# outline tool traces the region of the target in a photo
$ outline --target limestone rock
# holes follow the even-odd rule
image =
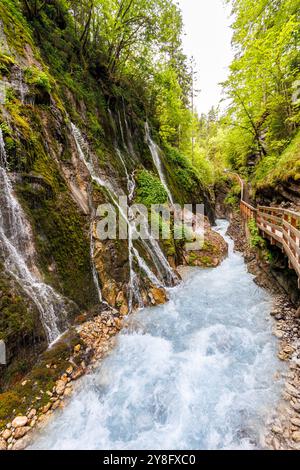
[[[61,401],[60,403],[60,400],[57,400],[57,401],[53,403],[52,408],[52,410],[56,410],[60,405]]]
[[[288,383],[286,383],[286,389],[288,393],[292,396],[297,398],[300,397],[300,392],[292,385]]]
[[[28,422],[28,418],[25,416],[17,416],[12,422],[12,426],[15,428],[26,426],[26,425]]]
[[[282,435],[283,433],[283,429],[278,426],[273,426],[272,428],[272,432],[274,432],[276,434]]]
[[[121,316],[125,316],[128,315],[129,311],[128,307],[125,302],[120,308],[120,314]]]
[[[66,382],[62,380],[59,380],[56,385],[56,388],[55,388],[57,395],[62,395],[64,392],[66,386]]]
[[[6,441],[2,438],[0,438],[0,451],[4,451],[7,450],[7,445]]]
[[[66,374],[70,376],[72,373],[74,369],[73,366],[72,366],[68,367],[68,369],[66,370]]]
[[[159,305],[163,304],[167,302],[167,298],[165,290],[160,288],[154,287],[150,290],[150,292],[151,296],[156,304]]]
[[[37,414],[37,410],[36,409],[32,409],[32,411],[31,409],[27,416],[28,417],[28,421],[29,420],[33,419],[36,415]]]
[[[20,439],[13,444],[12,449],[12,450],[17,451],[24,450],[31,442],[31,437],[27,435],[26,436]]]
[[[31,429],[30,427],[26,426],[22,427],[20,427],[16,429],[14,434],[14,438],[18,440],[25,436]]]
[[[300,418],[292,418],[291,421],[292,424],[297,427],[300,427]]]
[[[300,431],[296,431],[298,432],[294,432],[292,435],[292,439],[297,443],[300,443]]]
[[[296,411],[299,412],[300,412],[300,403],[291,403],[292,408]]]
[[[74,380],[74,381],[78,379],[84,374],[84,370],[81,368],[77,369],[79,370],[73,372],[72,376],[72,380]]]
[[[5,429],[2,434],[2,438],[6,440],[8,440],[11,436],[12,433],[10,429]]]
[[[50,403],[49,403],[42,408],[42,412],[43,414],[47,413],[50,409],[52,405],[51,401]]]

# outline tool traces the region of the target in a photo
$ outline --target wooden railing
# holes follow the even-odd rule
[[[241,213],[245,220],[255,219],[258,227],[264,237],[268,238],[272,244],[278,245],[287,256],[289,261],[289,267],[295,270],[298,276],[298,286],[300,290],[300,213],[281,208],[260,206],[256,208],[242,200],[240,201]]]

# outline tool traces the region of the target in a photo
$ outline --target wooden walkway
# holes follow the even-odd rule
[[[290,268],[295,270],[298,276],[298,286],[300,290],[300,213],[281,208],[260,206],[254,207],[246,202],[245,202],[242,197],[240,205],[242,215],[245,220],[255,219],[257,224],[257,225],[261,232],[262,236],[270,240],[271,244],[275,244],[281,248],[288,258]]]

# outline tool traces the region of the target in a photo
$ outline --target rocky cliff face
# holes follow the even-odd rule
[[[213,220],[214,212],[209,191],[199,179],[187,161],[157,146],[158,156],[165,179],[161,180],[149,141],[155,133],[155,126],[150,127],[150,136],[146,137],[145,124],[148,115],[141,97],[127,84],[109,82],[104,70],[82,70],[69,67],[67,46],[62,32],[63,27],[50,18],[47,27],[56,32],[50,38],[42,28],[32,29],[11,1],[0,4],[0,61],[1,87],[0,124],[6,160],[2,164],[12,186],[15,197],[29,225],[34,253],[35,273],[31,265],[25,265],[34,278],[29,281],[48,286],[61,298],[67,312],[66,324],[71,324],[75,316],[84,311],[100,312],[102,302],[124,315],[134,308],[158,302],[165,298],[162,289],[177,282],[177,277],[169,263],[175,265],[180,257],[175,241],[161,244],[151,239],[144,243],[127,240],[100,240],[97,234],[97,207],[103,203],[112,203],[115,207],[119,196],[128,196],[130,202],[142,202],[141,172],[159,187],[162,195],[166,185],[178,203],[205,203],[208,218]],[[0,339],[4,339],[7,345],[9,362],[16,361],[16,375],[24,357],[33,357],[49,343],[36,300],[28,289],[24,289],[23,280],[16,269],[8,270],[5,254],[1,251],[0,266]],[[6,236],[14,247],[12,234]],[[9,222],[2,213],[5,227]]]

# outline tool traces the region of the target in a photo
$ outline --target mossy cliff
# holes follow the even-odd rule
[[[145,122],[149,114],[146,104],[147,89],[134,86],[124,80],[112,80],[101,61],[90,63],[83,57],[80,45],[71,31],[69,14],[58,1],[47,2],[43,12],[34,19],[28,19],[19,0],[3,0],[0,5],[0,74],[2,99],[0,109],[0,125],[4,137],[10,173],[17,196],[26,214],[32,228],[38,267],[45,281],[71,302],[70,321],[79,312],[98,308],[99,301],[92,268],[95,263],[104,300],[124,314],[128,311],[128,281],[129,275],[128,242],[120,240],[103,242],[98,240],[95,232],[94,215],[98,204],[111,201],[111,197],[103,187],[93,181],[80,155],[72,131],[71,122],[81,131],[89,157],[95,161],[102,176],[123,194],[127,193],[128,173],[136,179],[135,201],[148,203],[149,192],[144,185],[150,184],[151,202],[161,203],[166,196],[165,191],[159,180],[145,136]],[[16,368],[22,370],[22,358],[25,354],[32,359],[46,346],[46,340],[35,306],[2,268],[0,274],[0,338],[9,343],[9,361],[17,361]],[[204,203],[209,218],[213,221],[214,215],[210,190],[199,177],[183,155],[171,148],[163,148],[161,158],[166,171],[168,183],[174,197],[180,203]],[[150,286],[138,266],[134,266],[144,285],[143,297],[146,302]],[[161,245],[169,259],[176,257],[176,245]],[[154,137],[158,138],[155,122],[148,118]],[[143,253],[155,274],[156,268],[148,253]],[[91,236],[94,251],[91,259]],[[120,158],[118,148],[122,152],[124,163]]]

